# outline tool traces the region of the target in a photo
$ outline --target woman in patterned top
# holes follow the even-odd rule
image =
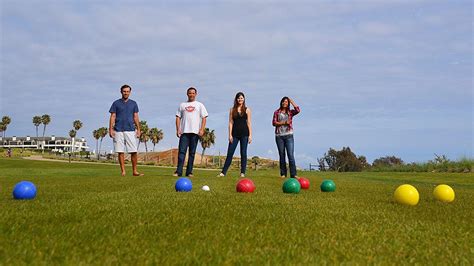
[[[286,96],[281,99],[280,108],[275,111],[273,117],[273,126],[275,126],[275,136],[277,147],[279,152],[280,174],[281,178],[285,178],[287,175],[286,159],[286,155],[288,156],[290,172],[290,178],[298,178],[296,169],[296,165],[294,155],[294,146],[293,129],[292,122],[293,116],[297,115],[300,111],[299,105],[298,107],[293,100]],[[290,109],[290,104],[293,105],[294,109]]]

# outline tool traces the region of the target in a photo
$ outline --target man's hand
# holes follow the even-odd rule
[[[199,137],[200,135],[202,137],[204,134],[204,129],[200,129],[199,133]]]
[[[115,131],[112,127],[109,131],[109,136],[112,138],[116,137],[115,136]]]
[[[233,143],[233,137],[231,136],[229,136],[229,143]]]
[[[248,140],[249,145],[252,141],[252,136],[249,136],[248,139]]]
[[[141,132],[140,130],[136,130],[136,137],[139,138],[140,138]]]
[[[176,131],[176,135],[179,139],[181,137],[182,133],[180,129]]]

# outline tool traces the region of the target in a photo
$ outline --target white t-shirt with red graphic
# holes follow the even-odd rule
[[[209,116],[205,107],[202,103],[197,101],[192,102],[185,102],[181,103],[176,114],[176,116],[181,118],[181,133],[191,133],[198,134],[200,129],[201,125],[202,118]]]

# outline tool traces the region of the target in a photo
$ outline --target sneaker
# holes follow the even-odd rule
[[[287,177],[283,175],[279,177],[281,178],[282,179],[286,178]]]
[[[192,174],[188,174],[187,177],[192,178],[195,176]]]
[[[241,178],[244,178],[246,176],[244,175],[246,174],[242,173],[240,175]]]
[[[174,173],[173,174],[174,177],[178,177],[179,176],[176,172]]]
[[[226,176],[222,173],[221,172],[218,176],[217,174],[217,177],[222,177]]]

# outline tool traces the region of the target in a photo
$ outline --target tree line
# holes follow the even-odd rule
[[[394,156],[386,156],[375,159],[372,164],[368,163],[366,157],[362,155],[357,155],[348,147],[344,147],[340,150],[330,148],[322,157],[317,159],[319,171],[357,172],[362,171],[415,171],[422,172],[431,171],[454,172],[472,172],[474,169],[474,160],[467,158],[461,159],[458,161],[451,161],[444,155],[435,155],[434,159],[424,163],[405,163],[401,158]],[[140,121],[141,133],[138,140],[145,145],[145,153],[148,153],[148,144],[150,141],[153,145],[153,151],[155,151],[155,146],[164,138],[164,134],[162,130],[155,127],[150,129],[146,121]],[[201,160],[201,164],[207,148],[215,144],[216,137],[213,129],[205,128],[204,135],[199,138],[202,147]],[[32,120],[36,130],[36,138],[39,134],[39,127],[43,125],[42,137],[44,138],[47,126],[51,123],[52,119],[49,114],[34,116]],[[108,127],[101,127],[92,131],[92,135],[96,141],[96,149],[98,157],[101,149],[103,139],[108,135]],[[1,136],[6,137],[7,128],[11,124],[12,120],[9,116],[3,116],[0,122],[0,130]],[[83,127],[83,123],[79,119],[72,122],[73,127],[69,132],[69,136],[71,140],[76,137],[78,131]],[[256,164],[258,164],[258,156],[251,159]]]
[[[153,145],[152,151],[155,151],[155,147],[164,137],[163,130],[156,127],[149,128],[147,121],[141,120],[140,125],[141,133],[139,137],[139,147],[142,142],[145,146],[145,153],[148,153],[148,144],[150,141]],[[41,116],[36,114],[32,119],[32,122],[35,127],[36,133],[36,137],[39,137],[39,127],[43,125],[42,137],[44,138],[46,131],[46,127],[52,122],[51,115],[45,114]],[[199,138],[202,149],[201,163],[205,153],[205,150],[215,144],[216,137],[214,131],[207,128],[205,130],[204,135]],[[108,127],[101,127],[92,131],[92,135],[96,142],[96,149],[98,157],[101,149],[103,139],[108,135]],[[73,127],[68,134],[71,139],[71,146],[73,146],[72,140],[77,136],[77,132],[84,126],[81,120],[76,120],[72,122]],[[0,123],[0,132],[2,137],[6,137],[6,131],[11,122],[11,118],[8,116],[3,116]]]
[[[344,147],[340,150],[330,148],[322,157],[317,159],[318,163],[318,167],[320,171],[352,172],[369,171],[389,171],[412,172],[472,172],[474,169],[474,160],[466,158],[455,161],[449,160],[446,155],[435,155],[434,159],[424,163],[405,163],[401,158],[394,156],[385,156],[375,159],[372,164],[368,163],[366,157],[362,155],[357,155],[348,147]]]

